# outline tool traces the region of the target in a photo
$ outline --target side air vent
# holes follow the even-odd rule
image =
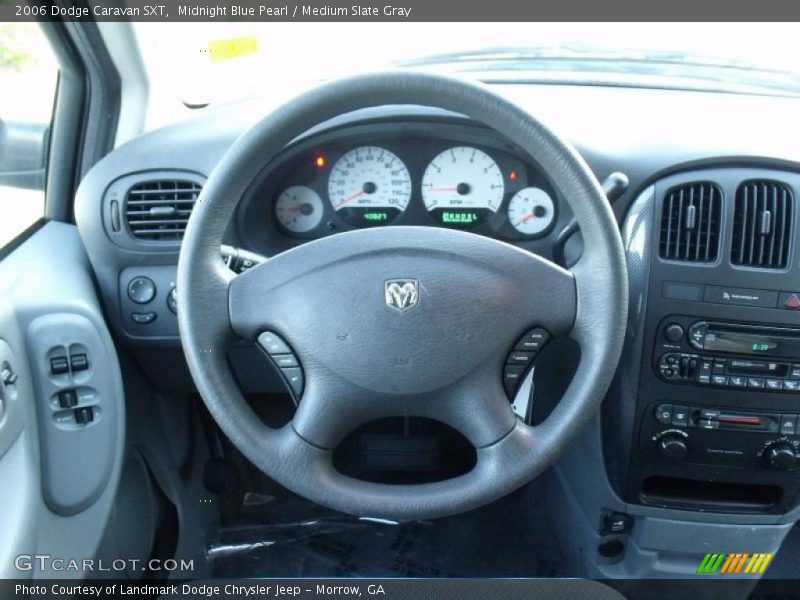
[[[699,182],[684,185],[670,189],[664,199],[661,223],[659,255],[663,258],[670,260],[700,263],[709,263],[717,260],[719,251],[719,239],[722,193],[715,184],[708,182]]]
[[[201,189],[198,183],[186,180],[158,180],[136,183],[128,190],[125,202],[125,216],[128,227],[136,238],[154,241],[181,241],[190,215]]]
[[[768,269],[783,269],[788,265],[792,226],[793,193],[785,183],[765,180],[752,180],[741,183],[736,193],[731,254],[731,262],[736,265]]]

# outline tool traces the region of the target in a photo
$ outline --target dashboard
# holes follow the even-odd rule
[[[626,174],[631,186],[613,206],[629,258],[630,304],[627,340],[618,376],[603,406],[602,420],[581,459],[582,481],[573,481],[589,504],[660,515],[697,514],[712,522],[716,513],[753,524],[800,517],[800,389],[800,354],[794,350],[800,338],[800,144],[797,99],[727,94],[573,86],[508,85],[495,88],[570,139],[600,181],[616,171]],[[563,254],[568,267],[581,253],[580,231],[563,240],[573,217],[568,204],[534,161],[500,135],[460,115],[416,106],[389,106],[348,114],[316,126],[268,161],[244,194],[225,237],[231,264],[242,270],[262,259],[326,236],[360,229],[416,225],[460,229],[501,240],[552,260]],[[97,279],[110,325],[120,344],[131,349],[145,372],[162,390],[192,389],[179,347],[174,288],[181,235],[204,181],[234,140],[268,112],[269,106],[251,104],[207,110],[198,118],[143,135],[108,155],[84,178],[76,199],[76,219]],[[564,369],[576,357],[554,340],[537,360],[537,377]],[[241,385],[261,391],[263,364],[237,354]],[[537,379],[537,408],[560,394]],[[736,338],[738,345],[713,345]]]
[[[237,221],[239,233],[249,246],[270,255],[312,239],[361,228],[412,225],[460,229],[498,239],[536,251],[546,252],[543,240],[571,218],[571,212],[535,163],[497,135],[483,128],[439,120],[393,120],[342,128],[296,143],[265,169],[243,201]]]

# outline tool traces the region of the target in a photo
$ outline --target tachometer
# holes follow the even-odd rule
[[[332,167],[328,185],[328,194],[334,210],[345,220],[354,226],[369,226],[386,224],[398,216],[407,208],[411,195],[411,181],[409,173],[403,162],[392,152],[383,148],[372,146],[355,148],[343,155]]]
[[[277,218],[281,225],[290,231],[297,233],[307,232],[315,228],[322,220],[324,209],[323,203],[317,192],[307,186],[293,186],[288,188],[278,197],[275,207]]]
[[[483,221],[499,209],[502,202],[505,188],[503,174],[495,162],[488,154],[474,147],[461,146],[448,149],[434,158],[425,171],[422,182],[422,196],[426,207],[437,220],[445,225],[467,227],[475,225]]]
[[[518,231],[526,235],[536,235],[549,228],[555,217],[555,207],[552,199],[544,190],[533,187],[527,187],[516,193],[512,198],[508,207],[508,218],[511,225]]]

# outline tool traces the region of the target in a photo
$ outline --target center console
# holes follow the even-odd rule
[[[639,354],[634,383],[630,386],[632,426],[615,429],[608,434],[631,436],[621,493],[628,502],[665,508],[730,513],[783,514],[797,505],[800,488],[800,278],[797,266],[797,227],[795,200],[800,179],[793,173],[756,169],[710,169],[671,176],[655,184],[648,209],[651,218],[640,221],[638,234],[650,250],[633,269],[633,298],[642,300],[634,314]],[[634,225],[628,222],[629,248]]]

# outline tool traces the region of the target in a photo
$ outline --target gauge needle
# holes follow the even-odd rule
[[[457,188],[453,187],[455,188],[428,188],[428,191],[437,192],[452,192],[457,191]]]
[[[340,208],[341,207],[352,200],[364,194],[365,193],[363,189],[362,189],[357,192],[345,198],[337,204],[336,208]]]
[[[533,212],[529,212],[516,221],[517,225],[525,223],[526,221],[535,216]]]
[[[288,212],[297,212],[301,211],[299,206],[294,206],[296,207],[279,207],[278,209],[279,211]]]

